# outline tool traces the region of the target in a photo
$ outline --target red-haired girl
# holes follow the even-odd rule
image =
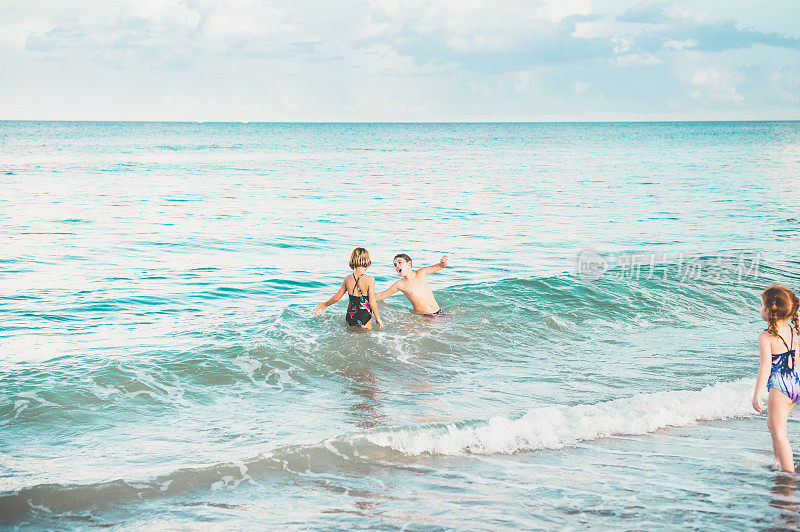
[[[772,439],[775,459],[779,462],[782,471],[794,473],[795,469],[791,447],[787,435],[787,418],[795,403],[800,402],[800,378],[796,370],[797,356],[797,339],[800,334],[800,326],[798,322],[798,309],[800,301],[793,291],[780,285],[772,285],[761,294],[762,305],[760,311],[761,316],[768,324],[768,328],[758,336],[758,341],[760,356],[760,364],[752,403],[755,410],[762,413],[760,400],[765,384],[769,392],[768,399],[768,426]],[[791,318],[792,326],[786,322]]]

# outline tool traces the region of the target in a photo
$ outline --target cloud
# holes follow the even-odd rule
[[[736,76],[735,72],[721,70],[717,68],[709,68],[694,71],[691,75],[690,82],[694,88],[691,93],[693,98],[701,98],[706,97],[718,101],[740,102],[744,99],[737,91],[735,86],[736,80]]]
[[[624,12],[616,17],[617,21],[644,24],[665,24],[677,21],[691,22],[700,24],[712,22],[714,19],[708,13],[682,8],[678,6],[675,2],[661,1],[655,2],[640,2],[628,9]]]
[[[621,22],[652,25],[646,32],[639,34],[635,40],[638,47],[644,51],[653,52],[663,48],[674,48],[676,42],[691,42],[694,49],[708,51],[722,51],[749,47],[755,44],[763,44],[791,49],[800,50],[800,37],[781,35],[775,32],[763,32],[751,29],[739,28],[736,20],[715,20],[707,14],[678,8],[669,2],[639,3],[615,18]]]
[[[606,38],[580,38],[573,36],[577,23],[594,20],[599,17],[591,13],[591,6],[589,0],[550,0],[534,2],[515,0],[500,3],[483,0],[460,1],[444,0],[435,2],[416,0],[387,1],[379,0],[365,3],[368,13],[365,23],[366,28],[360,39],[352,43],[354,47],[370,46],[377,42],[394,47],[398,54],[412,58],[416,65],[455,65],[470,70],[496,73],[523,69],[536,64],[596,58],[608,53],[612,46]]]
[[[738,91],[746,101],[759,101],[769,105],[789,105],[797,107],[800,103],[800,64],[795,64],[778,67],[773,65],[765,64],[750,65],[741,69],[741,79],[737,86]]]
[[[656,65],[664,64],[663,60],[649,53],[647,54],[630,54],[622,55],[616,58],[616,64],[620,66],[627,66],[635,65],[639,66]]]
[[[663,48],[669,50],[675,50],[679,51],[685,49],[693,48],[697,46],[698,42],[693,39],[687,39],[682,41],[678,40],[669,40],[663,43]]]
[[[773,93],[775,97],[768,100],[797,105],[800,104],[800,63],[795,65],[774,69],[765,76],[770,90],[767,94]]]
[[[676,25],[670,28],[654,32],[651,39],[642,40],[642,46],[662,47],[666,43],[672,41],[693,41],[695,50],[714,51],[720,51],[751,47],[756,44],[762,44],[796,50],[800,50],[800,38],[783,36],[776,33],[766,33],[753,30],[738,28],[733,20],[711,23],[688,23],[684,25]]]
[[[574,84],[573,89],[576,95],[577,94],[582,94],[586,92],[590,87],[591,83],[583,81],[576,81]]]
[[[599,4],[586,0],[356,0],[341,2],[256,0],[70,0],[12,0],[0,8],[0,68],[13,83],[0,79],[0,111],[20,108],[28,98],[31,110],[49,101],[53,108],[105,98],[105,109],[132,108],[134,100],[147,109],[219,110],[215,117],[224,117],[226,108],[252,120],[251,108],[281,119],[437,119],[456,119],[468,110],[470,118],[572,113],[582,120],[598,110],[622,113],[707,109],[726,111],[771,108],[797,114],[800,40],[784,20],[800,14],[795,5],[783,0],[783,7],[754,20],[751,4],[736,0],[724,4],[711,0],[671,0]],[[53,96],[36,91],[54,79],[71,88]]]
[[[77,11],[77,15],[65,17],[49,30],[29,33],[26,42],[26,50],[55,59],[90,60],[109,66],[123,68],[151,67],[158,68],[186,68],[206,57],[223,56],[252,57],[297,57],[318,53],[319,36],[304,24],[287,19],[283,11],[254,0],[229,0],[224,5],[206,0],[194,2],[169,1],[159,2],[114,1],[95,9]]]
[[[669,5],[665,2],[660,2],[656,3],[641,3],[630,8],[616,18],[622,22],[660,24],[671,20],[673,18],[667,13],[666,6]]]

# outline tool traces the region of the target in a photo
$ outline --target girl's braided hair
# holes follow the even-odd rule
[[[800,300],[791,289],[777,284],[773,284],[762,293],[762,302],[766,311],[768,324],[768,332],[773,335],[777,336],[778,332],[777,325],[779,321],[784,321],[790,318],[795,331],[800,335],[800,320],[798,320],[798,309],[800,306]]]

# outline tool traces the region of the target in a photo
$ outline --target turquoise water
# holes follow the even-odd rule
[[[800,289],[800,123],[488,124],[233,124],[0,122],[0,517],[4,525],[65,529],[99,527],[226,529],[248,527],[407,529],[418,530],[524,528],[796,527],[800,523],[793,479],[770,471],[771,447],[764,416],[755,414],[749,404],[757,365],[758,292],[773,280]],[[449,254],[451,267],[429,278],[446,318],[431,320],[412,314],[402,294],[383,302],[384,330],[363,334],[344,330],[344,300],[313,318],[313,305],[337,291],[354,246],[369,248],[378,288],[394,282],[393,255],[406,251],[420,267]],[[607,269],[587,274],[578,259],[600,254]],[[789,430],[796,447],[800,426],[793,416]]]

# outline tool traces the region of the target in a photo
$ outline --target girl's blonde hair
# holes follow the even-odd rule
[[[761,298],[767,314],[768,328],[769,333],[773,335],[778,335],[777,325],[778,321],[783,321],[790,318],[795,329],[800,335],[800,324],[798,318],[798,307],[800,307],[800,300],[791,289],[777,284],[773,284],[762,293]]]
[[[357,247],[352,251],[349,263],[349,268],[354,269],[357,267],[367,267],[371,266],[371,262],[370,258],[369,253],[366,249],[361,247]]]

